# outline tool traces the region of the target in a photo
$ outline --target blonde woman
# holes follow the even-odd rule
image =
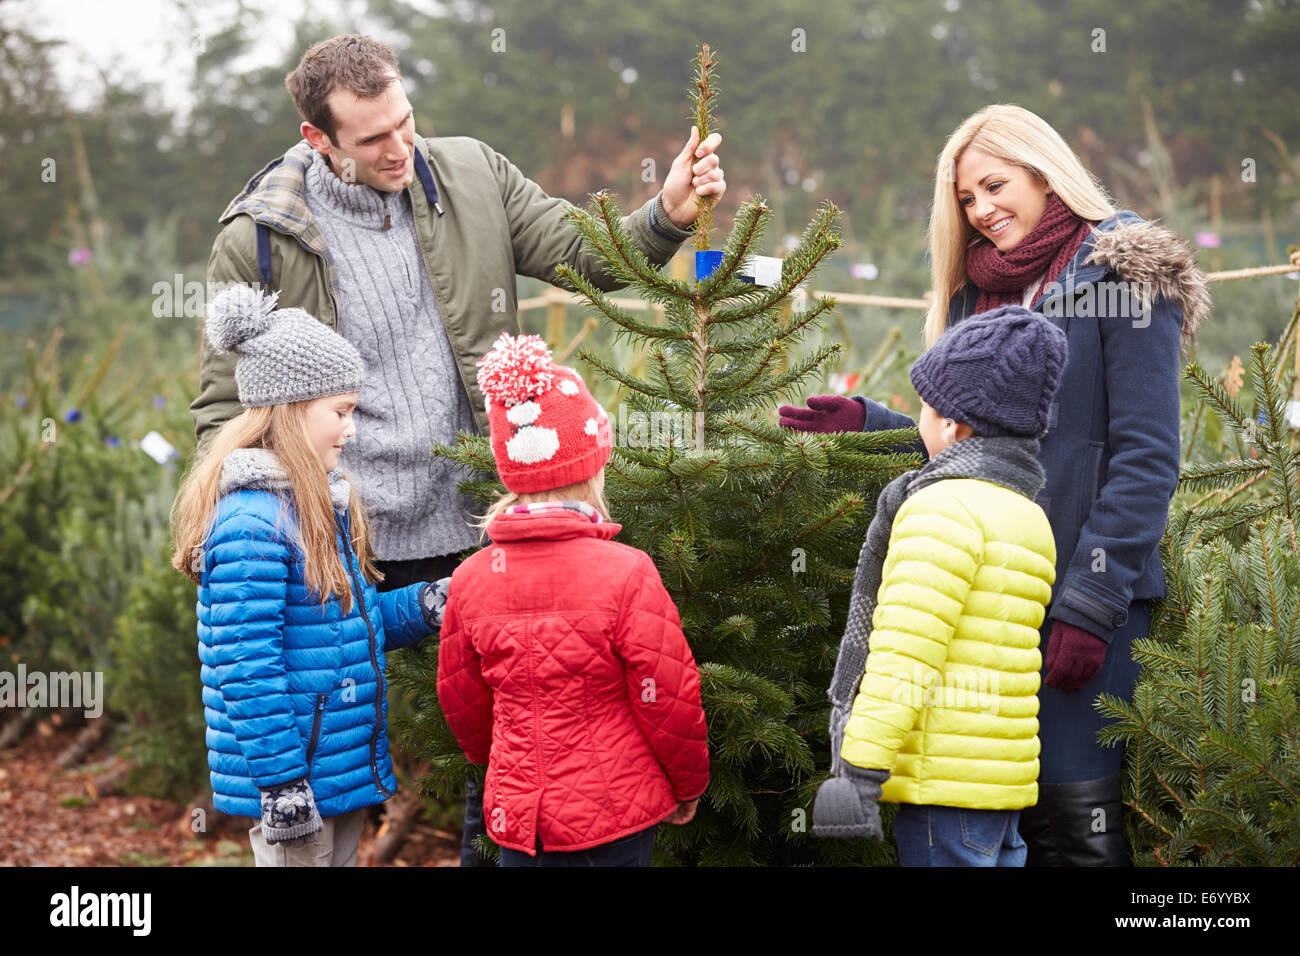
[[[214,807],[224,813],[256,819],[249,835],[257,866],[354,866],[365,809],[393,797],[397,787],[386,739],[385,651],[412,644],[439,628],[449,579],[378,592],[370,529],[356,496],[337,464],[343,444],[356,434],[352,419],[365,368],[354,346],[300,309],[274,310],[275,297],[236,286],[217,297],[208,310],[206,333],[215,348],[240,352],[235,372],[244,412],[223,424],[185,479],[174,506],[175,566],[198,584],[198,642]]]
[[[1138,672],[1130,648],[1148,633],[1151,602],[1167,593],[1158,548],[1179,471],[1179,354],[1211,311],[1206,282],[1184,240],[1128,211],[1120,211],[1056,131],[1035,113],[1013,105],[993,105],[962,121],[939,155],[929,239],[935,300],[925,320],[924,341],[928,349],[947,328],[977,313],[1012,303],[1042,313],[1067,333],[1068,360],[1039,453],[1047,483],[1037,499],[1051,522],[1057,550],[1056,582],[1041,634],[1044,657],[1038,716],[1041,744],[1038,804],[1021,812],[1020,831],[1029,847],[1028,865],[1126,865],[1130,862],[1122,817],[1121,788],[1122,750],[1098,745],[1097,732],[1104,723],[1092,704],[1101,691],[1130,699]],[[810,396],[807,408],[781,406],[781,425],[809,432],[913,427],[911,420],[865,398]]]

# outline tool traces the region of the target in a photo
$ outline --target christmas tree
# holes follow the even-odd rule
[[[836,206],[826,201],[785,261],[755,267],[770,212],[759,196],[741,205],[719,262],[695,283],[674,279],[653,268],[625,234],[615,197],[601,191],[586,210],[571,209],[571,222],[608,271],[649,303],[662,307],[661,322],[639,320],[565,265],[558,269],[557,282],[577,292],[616,334],[646,348],[645,375],[631,373],[593,351],[579,352],[592,386],[603,377],[619,384],[626,396],[615,414],[615,447],[607,471],[606,493],[615,519],[624,526],[617,539],[651,554],[680,612],[684,630],[700,668],[712,763],[710,784],[690,825],[659,828],[657,863],[740,865],[883,861],[893,852],[888,845],[818,840],[810,833],[812,799],[829,766],[827,687],[833,670],[858,553],[879,488],[915,460],[884,451],[915,431],[831,435],[795,433],[777,427],[771,411],[842,348],[836,342],[802,352],[799,345],[835,305],[824,297],[790,312],[782,307],[838,244]],[[469,771],[431,696],[436,650],[428,648],[402,661],[399,679],[419,701],[402,737],[436,765],[424,782],[435,793],[451,795]],[[462,435],[458,448],[439,451],[481,475],[462,486],[486,504],[501,491],[487,438]],[[697,58],[694,119],[703,140],[714,126],[715,58],[706,45]],[[709,196],[696,224],[697,247],[707,251],[712,219]],[[771,285],[741,279],[772,269]]]
[[[1103,742],[1127,743],[1125,803],[1137,862],[1160,865],[1297,865],[1300,861],[1300,561],[1295,530],[1300,504],[1296,483],[1299,454],[1286,423],[1280,371],[1268,345],[1254,345],[1251,366],[1256,408],[1251,415],[1240,404],[1235,381],[1215,381],[1195,362],[1184,371],[1210,409],[1216,412],[1241,452],[1239,457],[1190,464],[1184,468],[1180,488],[1204,495],[1191,505],[1174,509],[1161,545],[1169,596],[1156,604],[1149,638],[1135,643],[1134,654],[1144,667],[1131,704],[1104,694],[1098,700],[1099,711],[1117,720],[1101,733]]]

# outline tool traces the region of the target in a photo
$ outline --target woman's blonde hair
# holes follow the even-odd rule
[[[288,494],[276,492],[281,501],[277,528],[291,503],[295,508],[305,583],[322,603],[331,595],[338,597],[346,614],[352,610],[352,592],[347,571],[338,552],[335,516],[325,467],[309,437],[305,412],[309,401],[249,408],[220,427],[205,453],[196,460],[182,482],[171,513],[175,547],[171,565],[199,583],[203,546],[215,522],[220,479],[226,458],[234,450],[256,447],[273,451],[289,480]],[[349,497],[350,535],[361,570],[372,580],[383,580],[375,565],[370,529],[354,490]]]
[[[1013,104],[995,104],[982,109],[961,123],[949,138],[937,161],[933,207],[928,232],[934,298],[924,323],[924,345],[928,349],[946,328],[950,299],[967,281],[965,262],[967,248],[982,237],[969,222],[957,199],[956,166],[963,152],[972,146],[1002,161],[1024,168],[1040,183],[1044,182],[1081,219],[1097,222],[1110,218],[1116,212],[1108,193],[1056,131],[1037,114]]]
[[[605,521],[611,520],[608,504],[603,494],[603,483],[599,480],[603,470],[583,481],[541,492],[527,493],[506,492],[491,505],[486,513],[471,524],[480,530],[480,545],[487,539],[487,525],[511,506],[547,500],[574,500],[583,501],[593,506]]]

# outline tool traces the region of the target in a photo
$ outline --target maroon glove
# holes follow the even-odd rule
[[[1057,619],[1054,623],[1049,639],[1046,661],[1047,669],[1045,685],[1066,692],[1081,689],[1090,681],[1103,664],[1108,646],[1100,637]]]
[[[866,411],[861,403],[849,397],[829,394],[807,397],[808,407],[781,405],[778,409],[780,426],[795,430],[820,433],[845,432],[861,432],[865,423]]]

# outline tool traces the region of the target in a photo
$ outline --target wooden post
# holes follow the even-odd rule
[[[691,281],[690,266],[690,255],[684,255],[679,252],[673,256],[669,263],[671,276],[676,279],[683,281]]]
[[[788,296],[781,301],[779,308],[780,310],[779,328],[782,332],[794,321],[792,296]],[[780,352],[777,368],[780,373],[788,370],[789,351],[786,347]]]
[[[1210,185],[1210,210],[1211,228],[1220,242],[1221,248],[1222,236],[1221,179],[1217,173],[1211,176]],[[1222,257],[1217,248],[1212,255],[1213,268],[1217,271],[1222,268]]]
[[[546,339],[549,346],[553,349],[559,348],[565,341],[567,308],[566,299],[562,291],[554,287],[549,287],[545,290],[544,298],[548,300],[547,310]]]
[[[101,279],[101,268],[106,256],[106,249],[104,224],[100,218],[98,201],[83,139],[74,112],[65,109],[65,114],[72,140],[74,160],[81,186],[81,198],[89,217],[88,238],[84,238],[79,212],[71,203],[67,203],[70,221],[79,240],[92,250],[92,259],[88,273],[92,293],[97,301],[104,301],[105,292]]]
[[[684,282],[691,283],[692,277],[691,258],[689,254],[683,254],[679,252],[670,259],[668,263],[671,277]],[[656,304],[652,306],[656,325],[663,326],[665,319],[665,309],[663,305]]]

